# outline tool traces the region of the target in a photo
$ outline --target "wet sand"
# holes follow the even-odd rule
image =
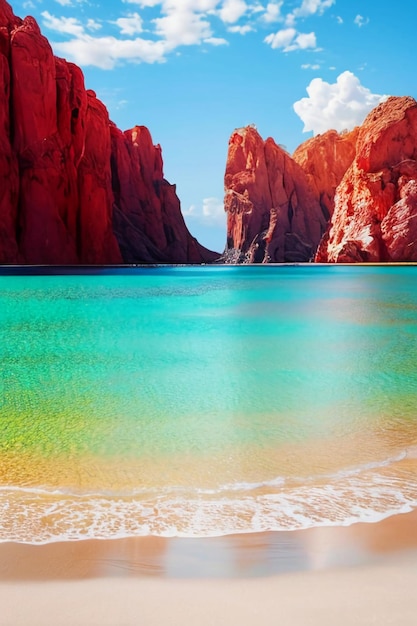
[[[138,626],[189,625],[266,626],[280,624],[291,626],[397,625],[414,626],[417,612],[417,512],[394,516],[376,524],[356,524],[349,527],[316,528],[304,531],[281,532],[202,539],[137,538],[59,543],[36,546],[6,543],[0,544],[0,625],[5,626]]]

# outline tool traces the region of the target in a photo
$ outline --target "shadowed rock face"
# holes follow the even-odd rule
[[[32,17],[22,19],[15,17],[9,3],[0,0],[0,78],[5,96],[0,99],[0,263],[63,264],[107,264],[151,262],[186,263],[210,262],[218,256],[199,245],[186,228],[174,187],[163,178],[160,146],[153,146],[149,132],[142,126],[122,134],[110,121],[106,108],[91,90],[85,90],[83,74],[78,67],[54,56],[47,40]]]
[[[125,262],[135,262],[139,255],[144,262],[160,262],[193,263],[210,262],[218,258],[218,254],[209,251],[203,247],[191,236],[186,227],[180,209],[180,202],[176,194],[176,187],[165,180],[163,174],[163,165],[160,145],[154,146],[148,129],[143,126],[137,126],[123,133],[113,124],[110,129],[111,141],[111,153],[112,187],[114,196],[113,215],[114,230]]]
[[[335,192],[335,209],[327,232],[316,255],[316,261],[327,262],[372,262],[417,261],[417,102],[411,97],[391,97],[372,111],[359,129],[355,158]]]
[[[314,193],[308,181],[308,177],[302,167],[270,138],[264,142],[253,125],[235,131],[230,138],[225,177],[225,209],[227,213],[227,242],[226,259],[236,262],[299,262],[311,260],[316,250],[327,224],[325,213],[320,204],[318,195]]]

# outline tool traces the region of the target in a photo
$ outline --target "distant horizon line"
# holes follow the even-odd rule
[[[227,268],[231,269],[242,268],[248,269],[253,268],[276,268],[312,267],[330,268],[347,267],[353,268],[358,267],[413,267],[417,266],[417,262],[410,261],[388,262],[329,263],[315,262],[258,263],[233,264],[229,263],[185,263],[173,264],[167,263],[107,264],[70,264],[66,265],[36,264],[20,264],[0,265],[0,276],[17,275],[74,275],[101,272],[120,273],[138,270],[179,269],[199,269],[208,268],[218,270]]]

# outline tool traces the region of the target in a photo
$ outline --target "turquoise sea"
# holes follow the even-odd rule
[[[97,269],[51,275],[21,274],[6,268],[0,278],[0,541],[39,543],[56,541],[147,535],[197,537],[376,521],[417,507],[417,266],[322,266],[314,264],[294,266],[224,266]]]

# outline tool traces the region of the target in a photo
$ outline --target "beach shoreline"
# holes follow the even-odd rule
[[[298,531],[279,532],[201,539],[143,537],[112,540],[92,540],[35,545],[0,543],[0,601],[2,608],[2,626],[134,626],[234,624],[241,626],[283,624],[294,626],[326,625],[397,624],[409,626],[416,623],[417,603],[415,592],[417,581],[417,510],[407,514],[397,515],[376,523],[361,523],[346,527],[324,527]]]

